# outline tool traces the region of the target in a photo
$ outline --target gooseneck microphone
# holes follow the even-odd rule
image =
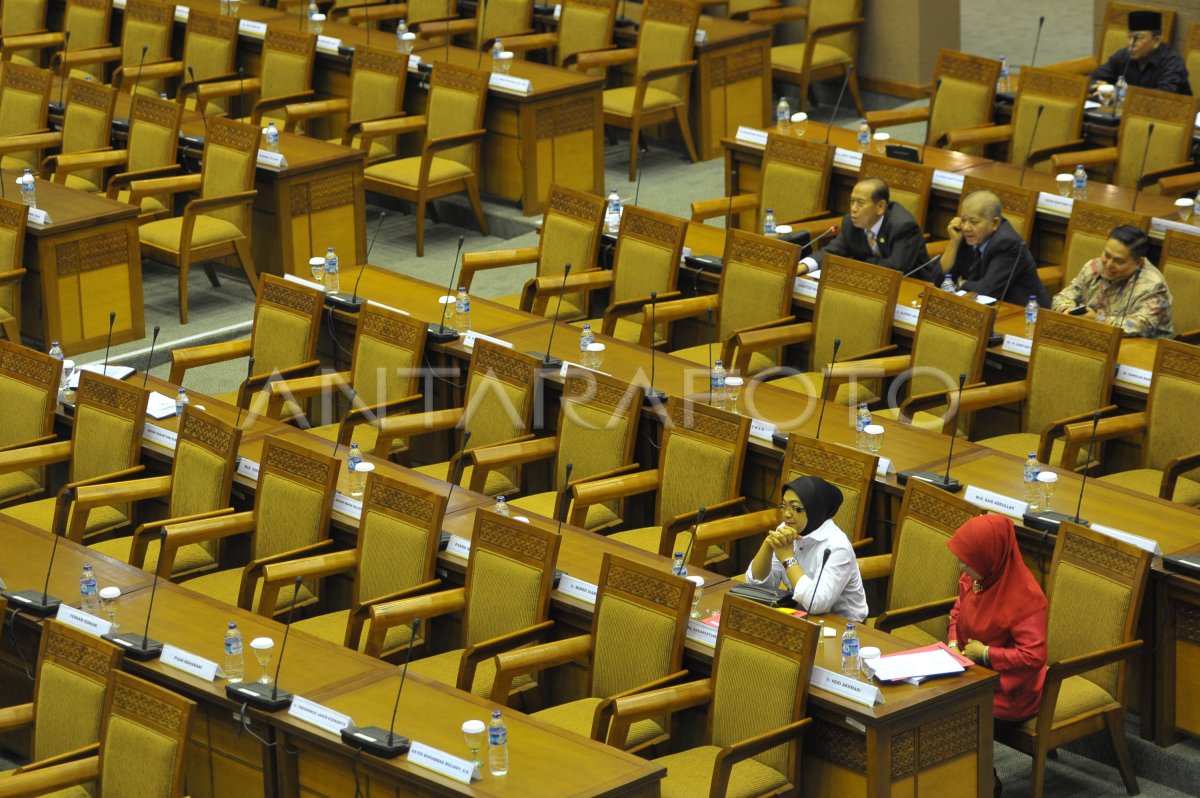
[[[706,505],[701,505],[698,510],[695,521],[692,526],[689,537],[689,541],[683,555],[683,563],[686,570],[689,556],[695,542],[698,532],[698,528],[702,523],[706,514]]]
[[[806,610],[812,614],[812,606],[815,601],[820,582],[826,565],[831,555],[831,549],[827,546],[822,553],[822,559],[818,574],[814,582],[813,590]]]
[[[1140,177],[1145,174],[1145,167],[1152,139],[1155,129],[1155,123],[1151,122],[1148,126],[1147,131],[1147,135],[1140,166],[1138,174],[1139,180],[1135,185],[1135,196],[1131,210],[1136,213],[1136,210],[1141,191],[1137,186],[1140,185]]]
[[[1001,302],[1005,301],[1019,267],[1020,263],[1021,257],[1025,249],[1025,245],[1023,241],[1014,258],[1010,272],[1000,296],[996,298],[997,302]],[[995,332],[994,327],[997,318],[993,316],[993,331],[989,334],[987,343],[989,347],[999,346],[1003,341],[1003,335]]]
[[[344,426],[353,412],[354,408],[353,403],[357,396],[357,392],[353,386],[349,386],[350,388],[349,403],[348,407],[339,424],[339,431],[331,456],[335,460],[341,443],[342,434],[341,433]]]
[[[457,330],[444,324],[449,305],[443,301],[443,307],[441,319],[437,325],[429,324],[427,330],[427,337],[438,343],[444,343],[455,340],[460,336]],[[458,242],[449,282],[445,296],[451,296],[454,289],[455,280],[457,273],[457,267],[465,237],[460,235]]]
[[[194,74],[194,70],[192,66],[188,66],[187,70],[189,75],[193,90],[197,95],[197,109],[200,113],[205,132],[205,137],[207,137],[207,116],[200,107],[199,98],[199,87]]]
[[[950,477],[950,470],[955,440],[957,436],[953,429],[950,435],[950,442],[945,473],[937,474],[933,472],[918,470],[903,471],[897,474],[897,482],[903,486],[910,479],[918,479],[955,494],[964,487],[958,480]],[[960,373],[957,396],[955,403],[956,413],[961,411],[961,398],[966,378],[966,373]]]
[[[569,509],[569,502],[567,498],[567,493],[570,488],[570,480],[573,470],[573,462],[569,462],[565,464],[565,474],[562,488],[559,492],[559,506],[557,514],[558,525],[557,530],[558,534],[561,534],[562,525],[566,519]]]
[[[142,69],[144,65],[144,61],[148,51],[148,45],[143,44],[142,48],[138,68],[133,87],[130,94],[131,100],[130,113],[130,117],[132,117],[132,99],[137,96],[137,92],[140,80]]]
[[[1044,104],[1039,104],[1037,108],[1035,120],[1025,155],[1021,163],[1021,172],[1019,180],[1019,187],[1023,187],[1023,180],[1026,170],[1028,161],[1035,143],[1037,130],[1045,107]]]
[[[143,634],[128,632],[115,635],[111,633],[101,636],[106,640],[120,646],[125,650],[127,656],[138,661],[146,661],[159,657],[162,651],[164,644],[148,637],[148,632],[158,581],[158,569],[155,570]],[[167,532],[166,528],[159,528],[158,535],[161,555]]]
[[[654,388],[655,372],[655,364],[656,348],[654,344],[654,337],[656,334],[656,306],[658,293],[655,290],[650,293],[651,304],[650,302],[651,314],[650,318],[652,335],[651,335],[650,356],[650,374],[649,385],[644,388],[644,395],[649,399],[660,402],[666,399],[666,394]]]
[[[713,310],[710,306],[706,311],[708,334],[707,348],[708,356],[708,369],[709,373],[708,386],[708,403],[711,407],[713,401],[712,382],[713,361],[712,352],[713,324]]]
[[[408,738],[395,735],[394,728],[398,707],[414,645],[410,642],[407,652],[399,686],[397,691],[390,723],[388,729],[374,726],[359,728],[349,726],[341,729],[341,736],[344,743],[385,759],[393,759],[407,752],[412,744]],[[421,619],[416,617],[410,626],[410,641],[415,641],[419,630]]]
[[[1038,49],[1040,42],[1040,38],[1046,17],[1042,14],[1039,18],[1036,36],[1031,59],[1029,64],[1031,67],[1035,65]]]
[[[941,256],[940,254],[931,258],[903,275],[903,278],[911,277],[919,272],[923,271],[927,267],[935,262],[940,260]]]
[[[48,616],[56,613],[62,602],[60,598],[49,594],[48,590],[53,564],[60,538],[65,537],[70,505],[74,502],[74,488],[66,488],[57,496],[56,516],[58,520],[58,528],[55,533],[42,591],[28,590],[11,592],[6,591],[1,594],[14,603],[14,608],[19,608],[38,616]]]
[[[1052,532],[1057,530],[1061,522],[1065,520],[1085,526],[1090,526],[1090,521],[1082,520],[1080,516],[1084,491],[1087,482],[1088,472],[1086,465],[1092,462],[1097,435],[1098,425],[1103,410],[1098,409],[1093,412],[1093,422],[1082,479],[1074,515],[1064,514],[1047,509],[1043,509],[1035,512],[1026,512],[1023,517],[1024,524],[1029,528],[1044,532]]]
[[[842,85],[829,120],[827,124],[827,131],[824,143],[829,145],[830,134],[846,90],[854,68],[854,64],[849,64]]]
[[[561,359],[552,357],[551,352],[552,343],[560,313],[562,299],[565,293],[567,281],[573,264],[566,263],[564,269],[562,281],[558,295],[556,307],[545,352],[533,351],[527,353],[540,359],[542,369],[551,369],[559,367],[562,363]]]
[[[292,700],[292,693],[278,689],[278,682],[295,606],[303,578],[297,575],[294,582],[293,596],[290,604],[283,638],[279,651],[274,677],[269,685],[258,682],[231,684],[226,685],[226,694],[230,699],[247,704],[260,710],[274,712],[288,707]]]
[[[821,406],[815,436],[818,441],[820,438],[820,434],[826,403],[826,398],[828,391],[828,387],[831,382],[832,373],[841,343],[840,337],[834,340],[832,355],[820,393]]]
[[[111,342],[116,315],[116,311],[110,311],[109,318],[109,322],[106,345],[105,355],[102,368],[102,375],[109,376],[107,372],[108,363],[111,346]]]
[[[61,115],[65,114],[65,105],[64,94],[66,85],[68,81],[69,68],[66,59],[66,55],[69,51],[69,45],[71,33],[68,29],[64,35],[63,62],[62,74],[60,77],[60,92],[57,104],[57,108],[51,107],[52,110]],[[62,121],[65,123],[65,115]]]
[[[472,434],[471,430],[464,430],[462,434],[462,441],[454,462],[453,472],[449,481],[450,486],[446,498],[446,512],[450,507],[450,500],[455,488],[460,480],[463,468],[462,461]],[[446,549],[452,534],[442,528],[440,532],[439,545],[439,550]]]
[[[144,372],[142,388],[146,388],[157,339],[160,333],[160,326],[156,324],[153,330],[152,341],[149,353],[147,357],[146,364]]]
[[[377,224],[368,247],[363,263],[360,268],[354,284],[352,295],[348,296],[341,292],[326,295],[325,303],[350,312],[358,312],[365,300],[360,300],[357,293],[359,285],[366,267],[370,260],[370,256],[386,215],[386,211],[381,211],[377,220]]]
[[[249,356],[248,361],[246,377],[243,383],[239,388],[239,395],[241,391],[240,388],[248,385],[254,373],[255,359],[253,356]],[[238,412],[235,419],[235,428],[239,425],[241,416],[243,411],[243,403],[239,401],[238,404]]]
[[[816,243],[828,236],[837,232],[839,228],[835,223],[802,246],[801,251],[801,260],[804,257],[811,257],[817,252],[815,247]],[[806,256],[803,253],[806,248],[809,254]]]

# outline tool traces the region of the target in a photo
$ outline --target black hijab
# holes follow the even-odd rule
[[[843,501],[843,495],[837,487],[819,477],[802,476],[784,485],[783,491],[792,490],[798,497],[806,512],[806,525],[797,534],[805,536],[835,516]]]

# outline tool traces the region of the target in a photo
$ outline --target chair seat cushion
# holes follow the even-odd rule
[[[691,798],[708,795],[716,759],[722,749],[712,745],[698,747],[656,759],[655,763],[667,767],[667,774],[661,783],[661,798]],[[788,780],[775,770],[751,758],[738,763],[732,769],[725,798],[747,798],[768,793],[786,784]]]
[[[911,427],[932,432],[941,432],[943,428],[943,420],[941,416],[925,411],[918,411],[911,420]],[[899,408],[882,408],[872,414],[891,420],[898,421],[900,416]]]
[[[360,424],[354,428],[351,438],[351,443],[357,443],[365,454],[374,452],[377,442],[378,430],[369,424]],[[324,426],[310,428],[308,432],[326,440],[335,441],[340,430],[340,424],[329,424]],[[392,443],[389,450],[389,454],[393,455],[408,449],[405,438],[396,438]]]
[[[389,145],[386,137],[372,140],[368,153],[368,161],[373,161],[390,156],[394,153]],[[353,136],[349,146],[355,149],[360,148],[360,136]],[[327,142],[338,145],[342,145],[342,138],[340,136],[328,139]]]
[[[892,630],[890,634],[912,643],[917,646],[925,646],[935,644],[939,641],[932,635],[915,625],[907,625]]]
[[[633,116],[636,87],[629,86],[613,89],[605,90],[603,94],[603,108],[605,113],[611,113],[629,117]],[[653,87],[647,87],[643,99],[643,111],[657,110],[682,105],[682,99],[666,91]]]
[[[580,295],[576,294],[565,294],[562,299],[561,307],[559,310],[558,317],[560,321],[576,321],[583,318],[586,314],[584,309],[575,301]],[[515,294],[498,297],[490,300],[504,306],[519,309],[521,304],[521,294]],[[552,318],[558,303],[557,297],[548,303],[544,315]]]
[[[294,628],[343,646],[350,611],[346,609],[336,611],[297,621],[293,624]],[[407,625],[397,625],[389,630],[385,639],[383,654],[385,655],[407,644],[411,638],[411,627]],[[365,650],[371,624],[369,617],[363,625],[358,647],[360,652]]]
[[[77,174],[68,174],[65,179],[65,185],[70,188],[91,193],[97,193],[102,189],[97,184]]]
[[[661,537],[661,527],[655,526],[617,532],[607,536],[610,540],[616,540],[643,550],[657,553]],[[706,553],[706,561],[711,562],[725,558],[725,552],[721,547],[714,545],[709,547]],[[690,537],[687,532],[679,532],[676,537],[673,551],[681,551],[686,550]]]
[[[673,351],[669,353],[674,357],[681,358],[698,364],[707,367],[709,362],[709,347],[704,344]],[[777,365],[772,353],[754,352],[750,358],[747,374],[741,376],[749,377]],[[714,344],[712,350],[714,359],[720,355],[720,346]],[[725,364],[727,368],[731,364]]]
[[[149,222],[139,228],[139,236],[142,244],[153,246],[165,251],[177,252],[181,251],[181,241],[183,216]],[[243,237],[241,230],[235,225],[225,220],[204,215],[197,215],[195,222],[191,243],[193,248],[203,247],[224,242],[231,242]]]
[[[511,506],[553,519],[557,494],[553,492],[545,492],[517,499],[509,503]],[[586,518],[584,528],[590,531],[602,527],[610,526],[620,520],[607,505],[601,504],[589,506]]]
[[[141,199],[140,209],[143,214],[157,214],[167,212],[167,207],[160,197],[148,196]],[[126,190],[124,191],[118,191],[117,197],[118,201],[127,203],[130,193]]]
[[[464,649],[456,649],[411,662],[409,667],[413,672],[442,683],[453,686],[457,683],[458,671]],[[479,663],[476,669],[475,676],[470,692],[475,695],[490,699],[495,675],[495,661],[493,657]],[[513,689],[518,690],[534,684],[533,678],[525,674],[513,679]]]
[[[1103,476],[1099,480],[1153,496],[1159,496],[1163,473],[1156,469],[1136,469]],[[1200,483],[1186,478],[1177,478],[1173,501],[1190,505],[1200,505]]]
[[[1038,435],[1033,433],[1013,433],[977,441],[980,445],[1019,457],[1023,460],[1029,453],[1038,451],[1040,439]],[[1064,446],[1060,439],[1053,441],[1049,464],[1057,466],[1061,459]],[[1076,469],[1083,467],[1087,458],[1086,446],[1080,450],[1076,463]]]
[[[416,190],[418,186],[421,157],[415,156],[385,162],[367,167],[363,174],[368,178],[393,183]],[[429,175],[429,183],[437,183],[472,176],[471,169],[455,160],[437,157],[431,159]]]
[[[5,509],[4,514],[48,532],[53,530],[56,499],[48,498],[16,505]],[[119,528],[128,524],[129,520],[123,513],[110,506],[95,507],[90,511],[84,532],[85,536]]]
[[[603,699],[590,697],[573,701],[536,712],[532,716],[585,737],[590,737],[595,711]],[[663,727],[652,718],[631,725],[627,739],[627,747],[632,748],[645,744],[665,734]]]
[[[1117,702],[1104,690],[1082,676],[1073,676],[1063,681],[1055,708],[1053,719],[1055,723],[1078,714],[1111,706],[1118,706]],[[1036,729],[1036,716],[1022,723],[1022,730],[1032,734]]]
[[[0,501],[4,501],[12,498],[30,495],[41,491],[42,487],[39,482],[26,471],[16,471],[0,475]]]
[[[216,560],[205,547],[199,544],[189,544],[182,547],[177,551],[172,570],[172,576],[214,568],[218,564]],[[129,562],[132,544],[132,536],[124,536],[90,544],[89,548],[123,562]],[[157,567],[160,546],[158,540],[152,540],[148,544],[143,570],[154,573]]]
[[[800,72],[803,67],[805,44],[803,42],[771,47],[771,62],[772,68]],[[849,64],[852,59],[843,51],[831,45],[820,43],[816,43],[813,48],[813,55],[811,63],[812,69],[816,70],[837,64]]]
[[[232,605],[237,605],[243,570],[239,568],[233,568],[201,576],[187,581],[185,585],[190,589]],[[281,612],[287,610],[291,603],[294,586],[288,585],[280,589],[274,612]],[[295,605],[300,608],[317,600],[307,583],[301,583]],[[257,611],[262,584],[261,578],[256,581],[251,607],[251,611]]]
[[[517,487],[501,468],[490,472],[487,477],[483,492],[489,496],[507,496],[517,492]],[[445,480],[447,475],[448,463],[444,462],[417,467],[412,470],[440,480]],[[469,487],[473,471],[473,466],[468,465],[463,468],[462,479],[460,485]]]

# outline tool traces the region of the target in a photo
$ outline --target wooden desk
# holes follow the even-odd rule
[[[1156,613],[1154,627],[1158,635],[1158,649],[1154,679],[1154,739],[1161,747],[1173,744],[1181,733],[1200,737],[1200,687],[1195,676],[1200,669],[1200,580],[1168,571],[1160,566],[1151,571],[1152,578],[1148,590],[1153,591]],[[1171,553],[1200,554],[1200,544],[1194,544]]]

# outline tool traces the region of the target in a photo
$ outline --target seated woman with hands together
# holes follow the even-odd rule
[[[790,589],[797,604],[811,614],[835,613],[855,622],[865,621],[868,611],[863,584],[850,540],[833,519],[843,500],[840,490],[821,478],[804,476],[787,483],[783,489],[779,525],[768,532],[745,575],[747,584],[774,587],[784,584]]]

